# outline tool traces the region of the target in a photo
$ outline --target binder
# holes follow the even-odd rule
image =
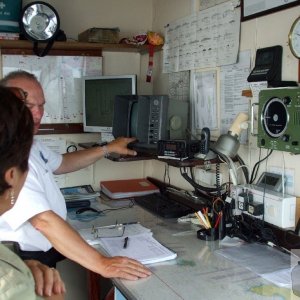
[[[141,178],[137,179],[116,180],[104,181],[100,181],[100,187],[102,192],[109,197],[113,199],[117,199],[131,197],[141,196],[160,192],[159,188],[145,178]]]
[[[126,256],[137,260],[144,264],[149,264],[167,261],[177,258],[177,253],[166,247],[154,238],[151,229],[145,227],[138,223],[132,222],[134,223],[122,224],[116,224],[105,226],[92,228],[80,229],[79,234],[91,245],[99,245],[111,256]],[[126,246],[124,245],[126,240]]]

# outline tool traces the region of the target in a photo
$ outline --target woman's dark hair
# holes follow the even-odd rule
[[[19,97],[18,88],[12,88],[0,87],[0,195],[11,186],[5,181],[5,172],[12,167],[18,167],[23,172],[27,171],[29,154],[33,139],[33,121],[31,112],[26,106],[23,99]]]

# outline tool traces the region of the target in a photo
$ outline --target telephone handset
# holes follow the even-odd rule
[[[210,129],[206,127],[205,127],[201,129],[200,146],[200,153],[203,154],[207,154],[209,152],[210,142]]]

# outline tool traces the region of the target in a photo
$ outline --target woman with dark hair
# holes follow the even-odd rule
[[[0,87],[0,215],[10,210],[14,205],[26,178],[28,170],[28,160],[33,138],[33,121],[31,113],[24,103],[25,95],[21,89]],[[7,299],[38,299],[37,295],[45,297],[52,296],[51,299],[63,299],[65,288],[57,270],[48,267],[35,260],[29,260],[24,262],[14,253],[6,247],[7,242],[0,245],[0,299],[4,300]],[[0,220],[0,227],[3,226],[4,220]]]

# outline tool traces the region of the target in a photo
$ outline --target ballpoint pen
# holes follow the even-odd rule
[[[135,221],[131,222],[127,222],[119,224],[120,225],[128,225],[135,224],[139,224],[139,222]]]
[[[130,238],[126,237],[125,236],[123,248],[126,249],[128,244],[128,239]]]

